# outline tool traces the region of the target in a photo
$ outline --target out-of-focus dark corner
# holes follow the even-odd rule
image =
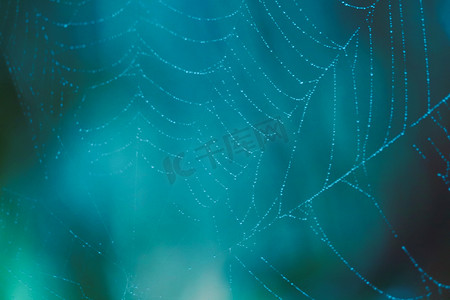
[[[32,162],[34,155],[32,149],[30,129],[24,114],[24,110],[19,100],[15,89],[14,84],[4,60],[0,60],[0,182],[3,186],[8,185],[12,179],[18,176],[22,176],[28,165]]]

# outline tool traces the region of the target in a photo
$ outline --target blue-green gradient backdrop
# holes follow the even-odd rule
[[[449,0],[418,1],[384,0],[374,1],[222,0],[120,0],[60,1],[0,0],[0,288],[0,299],[309,299],[394,299],[398,298],[449,299],[450,270],[449,133]],[[210,158],[204,145],[212,141]],[[257,136],[267,138],[262,145]]]

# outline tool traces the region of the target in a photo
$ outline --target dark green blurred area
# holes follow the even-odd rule
[[[449,1],[423,1],[428,50],[424,49],[419,1],[403,1],[403,23],[400,19],[399,1],[378,1],[374,10],[370,40],[366,19],[368,10],[356,10],[337,1],[168,1],[92,1],[78,2],[1,0],[0,5],[0,234],[0,299],[307,299],[303,292],[315,299],[382,299],[397,298],[450,299],[450,286],[449,107],[448,101]],[[213,168],[208,159],[197,160],[195,149],[213,138],[220,140],[234,130],[243,129],[272,118],[282,121],[289,141],[275,140],[250,155],[236,153],[232,162],[225,153],[216,156],[218,167]],[[184,152],[183,169],[195,168],[195,175],[168,180],[163,163],[165,157],[174,157]],[[389,3],[392,7],[395,83],[392,89]],[[432,112],[428,113],[425,52],[429,61]],[[370,78],[370,42],[373,46],[373,87]],[[405,93],[407,93],[407,129],[401,135],[405,114]],[[401,25],[404,29],[406,55],[403,63]],[[336,64],[323,71],[310,63],[327,67],[336,58]],[[408,85],[406,90],[403,75],[405,66],[408,72]],[[303,83],[319,77],[318,84]],[[345,51],[333,48],[347,44]]]

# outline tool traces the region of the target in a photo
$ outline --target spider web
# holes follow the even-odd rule
[[[429,38],[430,18],[422,1],[382,0],[357,3],[343,1],[302,3],[298,0],[220,1],[44,1],[9,0],[1,2],[0,41],[3,57],[28,126],[27,140],[34,156],[28,170],[10,182],[2,183],[1,208],[4,295],[8,298],[62,299],[303,299],[400,299],[445,299],[450,288],[447,278],[432,266],[448,263],[448,255],[440,255],[434,264],[419,245],[424,237],[407,233],[415,217],[427,224],[435,212],[422,201],[432,198],[447,199],[450,188],[449,171],[448,95],[442,63],[445,57],[431,47],[448,46],[448,42]],[[445,228],[435,234],[439,251],[449,238]],[[382,255],[392,260],[379,266]],[[421,170],[429,168],[434,180]],[[445,220],[448,216],[444,209],[440,216]],[[438,204],[448,209],[448,202]]]

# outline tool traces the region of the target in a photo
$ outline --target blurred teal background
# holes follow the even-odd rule
[[[0,299],[325,299],[450,299],[449,106],[448,102],[449,0],[424,1],[421,15],[421,1],[358,1],[363,10],[335,1],[260,0],[250,1],[156,1],[52,1],[0,0],[0,240]],[[204,145],[211,142],[211,163]],[[425,21],[426,43],[423,36],[422,15]],[[267,138],[263,145],[257,136]]]

